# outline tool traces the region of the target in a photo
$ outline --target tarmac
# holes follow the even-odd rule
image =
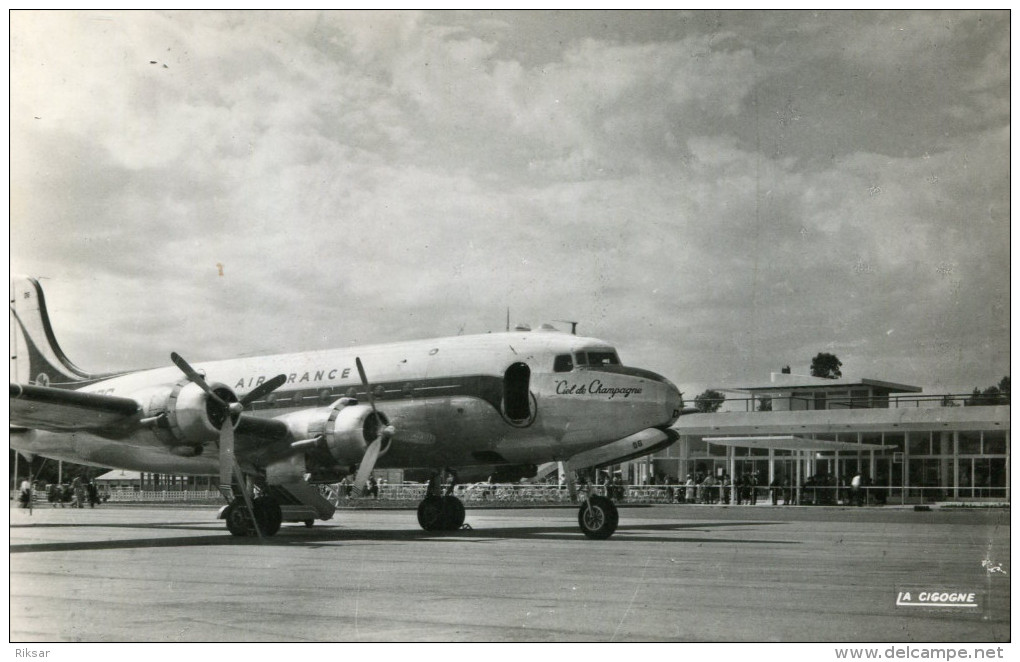
[[[10,510],[10,642],[815,642],[1008,642],[1010,638],[1010,518],[1008,509],[936,509],[925,513],[906,508],[683,506],[620,507],[620,528],[609,541],[589,541],[578,530],[576,508],[488,509],[468,506],[465,529],[444,534],[421,531],[412,510],[344,510],[311,528],[286,523],[277,536],[264,540],[234,538],[215,517],[216,507],[120,507],[108,504],[92,509]],[[975,592],[978,607],[897,604],[905,593],[924,592]]]

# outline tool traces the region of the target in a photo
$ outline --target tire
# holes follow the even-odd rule
[[[616,530],[619,519],[618,510],[610,499],[600,496],[593,496],[580,506],[578,513],[578,523],[585,536],[591,539],[602,540],[608,539]]]
[[[228,507],[224,514],[227,528],[232,535],[240,537],[250,537],[256,535],[254,524],[245,504],[234,501]]]
[[[279,504],[272,496],[263,496],[255,499],[253,503],[254,510],[259,526],[260,532],[267,537],[275,535],[280,529],[282,522],[282,512]],[[241,507],[246,508],[243,504]]]
[[[418,522],[422,529],[429,531],[437,531],[442,529],[446,519],[444,516],[444,503],[441,497],[431,495],[424,498],[419,504],[417,511]]]
[[[452,531],[459,530],[464,523],[466,512],[462,501],[458,498],[451,495],[442,498],[443,520],[442,530]]]

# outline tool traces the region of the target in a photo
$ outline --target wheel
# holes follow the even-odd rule
[[[274,536],[279,530],[282,523],[282,512],[279,504],[272,496],[261,496],[253,500],[253,506],[259,526],[260,533],[266,536]]]
[[[229,505],[224,516],[228,530],[235,536],[244,537],[252,537],[260,533],[265,536],[275,535],[279,531],[282,521],[282,514],[279,504],[272,497],[258,497],[253,502],[253,509],[258,522],[258,532],[243,498],[237,498]]]
[[[578,522],[582,531],[588,538],[602,540],[609,538],[617,528],[619,517],[617,508],[610,499],[600,496],[593,496],[580,506],[578,514]]]
[[[236,500],[230,504],[225,512],[224,517],[228,529],[232,535],[240,537],[248,537],[256,535],[254,524],[245,504],[242,502],[240,503]]]
[[[307,519],[303,521],[304,526],[308,528],[309,528],[313,527],[315,519]]]
[[[417,511],[417,516],[420,527],[427,531],[434,531],[441,530],[445,521],[443,502],[443,498],[433,495],[425,497],[419,504]]]
[[[442,530],[452,531],[459,530],[463,524],[465,519],[465,508],[462,502],[459,498],[450,495],[442,498],[443,522]]]

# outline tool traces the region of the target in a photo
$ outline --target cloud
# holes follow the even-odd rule
[[[163,363],[170,348],[212,357],[501,329],[509,306],[515,321],[579,320],[582,331],[615,341],[628,362],[661,371],[690,392],[757,381],[779,365],[805,363],[822,349],[872,377],[923,384],[990,384],[1008,367],[1009,173],[1008,15],[1000,12],[797,13],[281,12],[16,12],[12,14],[11,105],[12,269],[53,277],[71,345],[104,368]],[[109,335],[124,331],[118,352],[102,349],[108,336],[95,334],[97,308]]]

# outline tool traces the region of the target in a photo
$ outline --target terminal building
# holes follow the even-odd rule
[[[710,474],[717,478],[753,476],[759,488],[767,486],[844,485],[859,472],[872,492],[893,503],[918,503],[940,501],[1010,501],[1010,418],[1008,405],[963,406],[965,398],[923,395],[920,387],[868,379],[826,379],[781,373],[773,373],[768,382],[735,389],[742,397],[725,401],[728,411],[683,415],[673,427],[681,436],[675,444],[655,454],[623,465],[624,480],[637,484],[684,482],[689,475],[696,480]]]

